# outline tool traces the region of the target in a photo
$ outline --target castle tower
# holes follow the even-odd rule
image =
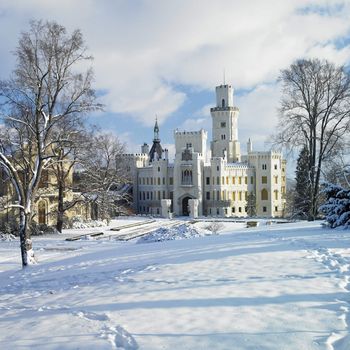
[[[150,151],[149,156],[150,162],[153,162],[151,161],[162,159],[162,155],[163,151],[162,147],[160,143],[159,133],[159,129],[158,125],[157,120],[156,118],[154,129],[154,135],[153,144]]]
[[[216,107],[211,108],[212,126],[212,140],[211,145],[212,157],[227,157],[227,162],[231,163],[234,162],[240,162],[241,157],[240,150],[240,144],[238,140],[237,119],[238,121],[239,109],[233,105],[233,89],[231,85],[221,85],[216,87]]]

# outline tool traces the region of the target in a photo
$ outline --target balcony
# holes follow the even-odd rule
[[[239,111],[239,108],[237,107],[214,107],[210,109],[211,112],[218,111]]]

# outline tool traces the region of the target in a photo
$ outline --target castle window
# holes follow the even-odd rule
[[[278,210],[278,207],[276,205],[275,207],[275,212],[279,211]]]
[[[219,171],[219,166],[217,166],[217,171]]]
[[[267,176],[262,176],[262,184],[267,184]]]
[[[170,177],[169,180],[169,184],[172,185],[173,185],[173,177]]]
[[[165,184],[165,177],[163,177],[163,182],[162,180],[164,186]]]
[[[192,148],[192,143],[187,143],[186,146],[187,149]]]
[[[232,180],[232,184],[235,184],[235,177],[233,175]]]
[[[229,177],[227,175],[226,180],[226,185],[229,185]]]
[[[232,200],[235,201],[236,199],[236,193],[234,192],[232,192]]]
[[[245,180],[245,184],[249,183],[248,182],[248,179],[246,175]]]
[[[206,192],[206,199],[209,200],[210,200],[210,192]]]
[[[268,191],[265,189],[264,188],[261,192],[261,200],[268,200]]]
[[[242,211],[242,208],[240,206],[238,209],[239,213],[243,212]]]
[[[225,210],[225,215],[227,215],[228,211],[226,207]]]
[[[241,184],[242,184],[242,177],[239,177],[238,179],[238,183]]]
[[[226,126],[226,122],[221,122],[220,126],[221,124],[221,128],[225,128]]]
[[[232,207],[232,213],[235,213],[235,207]]]
[[[218,190],[216,193],[216,200],[219,201],[220,199],[220,193]]]
[[[166,194],[164,190],[163,193],[163,199],[166,199]]]
[[[225,106],[225,99],[222,99],[222,108],[226,107]]]
[[[278,176],[274,176],[275,180],[275,184],[278,184]]]
[[[218,175],[217,180],[217,185],[220,185],[220,177]]]
[[[265,205],[263,208],[263,212],[267,212],[267,207]]]
[[[192,170],[185,169],[187,170],[182,171],[182,184],[185,185],[192,185]]]
[[[210,177],[206,177],[206,185],[210,185]]]
[[[243,200],[242,199],[242,192],[240,192],[242,191],[238,192],[239,201]]]
[[[221,140],[225,140],[226,138],[225,134],[222,134],[221,136]]]
[[[277,164],[275,164],[274,167],[275,170],[277,170]]]
[[[251,176],[251,184],[254,184],[254,178],[255,177]]]
[[[159,186],[161,182],[159,176],[158,178],[158,182],[157,180],[158,184]]]
[[[266,164],[262,164],[262,170],[267,170],[267,165]]]
[[[160,167],[158,167],[158,172],[160,172]]]
[[[278,200],[278,191],[276,190],[274,191],[275,199],[276,200]]]
[[[217,208],[217,215],[219,215],[219,208]]]

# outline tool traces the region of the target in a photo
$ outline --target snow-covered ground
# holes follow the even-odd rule
[[[152,231],[148,239],[139,237],[129,241],[117,241],[116,236],[130,232],[134,235],[138,228],[133,227],[118,231],[109,231],[110,227],[123,226],[137,219],[114,220],[109,227],[67,231],[63,234],[33,238],[39,264],[22,271],[20,266],[18,241],[0,241],[0,349],[204,349],[289,349],[293,350],[312,349],[350,350],[349,321],[349,297],[350,231],[323,229],[319,223],[290,223],[268,225],[263,221],[256,228],[245,228],[245,224],[226,221],[216,236],[208,228],[208,222],[201,222],[157,220],[139,227],[141,233],[147,228]],[[65,241],[68,236],[103,231],[108,238]],[[181,232],[180,239],[176,239],[176,232]]]

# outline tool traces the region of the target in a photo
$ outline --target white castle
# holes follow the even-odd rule
[[[176,215],[234,217],[256,216],[261,217],[283,217],[285,209],[286,177],[286,163],[281,154],[273,151],[263,152],[253,151],[252,141],[247,142],[247,155],[241,155],[237,125],[239,110],[233,103],[233,89],[231,85],[221,85],[216,87],[216,106],[211,108],[212,126],[211,157],[207,157],[207,132],[203,130],[193,132],[175,130],[174,134],[175,142],[175,158],[172,164],[168,158],[168,150],[162,148],[160,141],[158,122],[155,123],[153,144],[150,151],[148,144],[141,145],[141,154],[124,154],[123,158],[127,162],[133,181],[133,204],[136,212],[142,214],[160,215],[166,217],[172,213]]]

